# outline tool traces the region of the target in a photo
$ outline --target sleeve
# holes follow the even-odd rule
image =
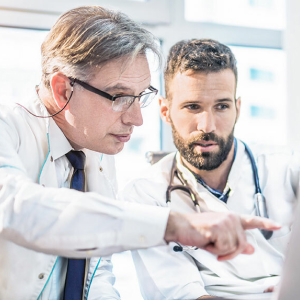
[[[115,281],[115,277],[113,273],[113,265],[111,260],[111,256],[106,257],[98,258],[92,258],[90,262],[90,269],[94,271],[88,279],[91,283],[90,288],[87,294],[87,299],[92,300],[117,300],[121,299],[119,293],[114,287]]]
[[[17,130],[10,124],[0,119],[0,238],[14,243],[32,250],[55,255],[69,257],[82,257],[105,256],[117,252],[165,244],[164,235],[169,213],[168,209],[154,207],[150,209],[136,203],[126,203],[104,197],[97,193],[83,193],[73,190],[62,188],[51,188],[38,185],[31,179],[30,170],[24,167],[19,151],[19,143],[23,141],[28,143],[28,139],[20,139]],[[27,156],[34,162],[35,154],[28,144]]]
[[[167,245],[148,249],[132,251],[132,255],[136,270],[142,295],[145,300],[181,299],[196,299],[204,295],[208,295],[204,288],[204,284],[199,271],[193,259],[185,252],[173,252],[174,242]],[[139,179],[127,185],[122,194],[124,201],[134,201],[149,205],[165,205],[165,188],[160,180],[147,180]]]

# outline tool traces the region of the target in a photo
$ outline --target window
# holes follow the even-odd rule
[[[1,42],[0,53],[0,103],[19,102],[23,102],[30,98],[35,96],[35,85],[39,84],[41,76],[41,65],[40,46],[48,31],[17,29],[0,27],[0,38]]]
[[[185,17],[187,21],[198,22],[205,22],[239,26],[255,27],[260,28],[275,29],[280,30],[285,28],[285,0],[229,0],[225,1],[221,0],[185,0]]]
[[[236,127],[236,136],[247,142],[265,145],[287,145],[287,140],[286,107],[287,103],[286,86],[285,80],[286,76],[285,54],[283,50],[274,49],[243,47],[232,46],[231,48],[237,59],[238,75],[238,80],[237,97],[241,96],[241,115]]]

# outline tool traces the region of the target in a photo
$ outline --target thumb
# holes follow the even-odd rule
[[[252,254],[254,253],[255,249],[252,245],[248,243],[245,248],[241,253],[244,254]]]

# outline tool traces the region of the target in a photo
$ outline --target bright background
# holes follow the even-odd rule
[[[166,55],[173,44],[182,39],[197,38],[213,38],[230,46],[236,56],[239,76],[237,96],[241,96],[242,102],[241,116],[236,128],[236,136],[251,144],[258,143],[268,146],[288,146],[300,150],[300,138],[298,132],[300,125],[300,110],[298,74],[300,63],[298,56],[300,49],[300,3],[296,0],[152,0],[147,1],[119,0],[27,0],[0,0],[0,103],[23,102],[29,98],[35,97],[35,86],[40,80],[40,46],[47,32],[61,13],[74,7],[82,5],[101,5],[122,11],[151,31],[160,39],[162,52]],[[145,157],[146,151],[170,151],[174,149],[170,128],[161,123],[159,115],[158,103],[155,102],[143,110],[144,126],[135,129],[131,140],[120,154],[116,155],[119,185],[121,187],[147,164]],[[141,299],[134,269],[129,252],[114,255],[115,272],[117,279],[116,286],[119,290],[123,300]],[[164,94],[162,75],[156,67],[153,57],[148,57],[152,73],[152,85],[159,89],[160,93]]]

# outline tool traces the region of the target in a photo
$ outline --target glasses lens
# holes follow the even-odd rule
[[[115,111],[125,111],[131,106],[135,99],[134,97],[130,96],[124,96],[122,97],[117,97],[113,103],[112,105],[112,109]]]
[[[153,93],[149,93],[141,96],[140,101],[140,107],[142,108],[148,106],[153,100],[156,96],[156,94],[154,91]]]

